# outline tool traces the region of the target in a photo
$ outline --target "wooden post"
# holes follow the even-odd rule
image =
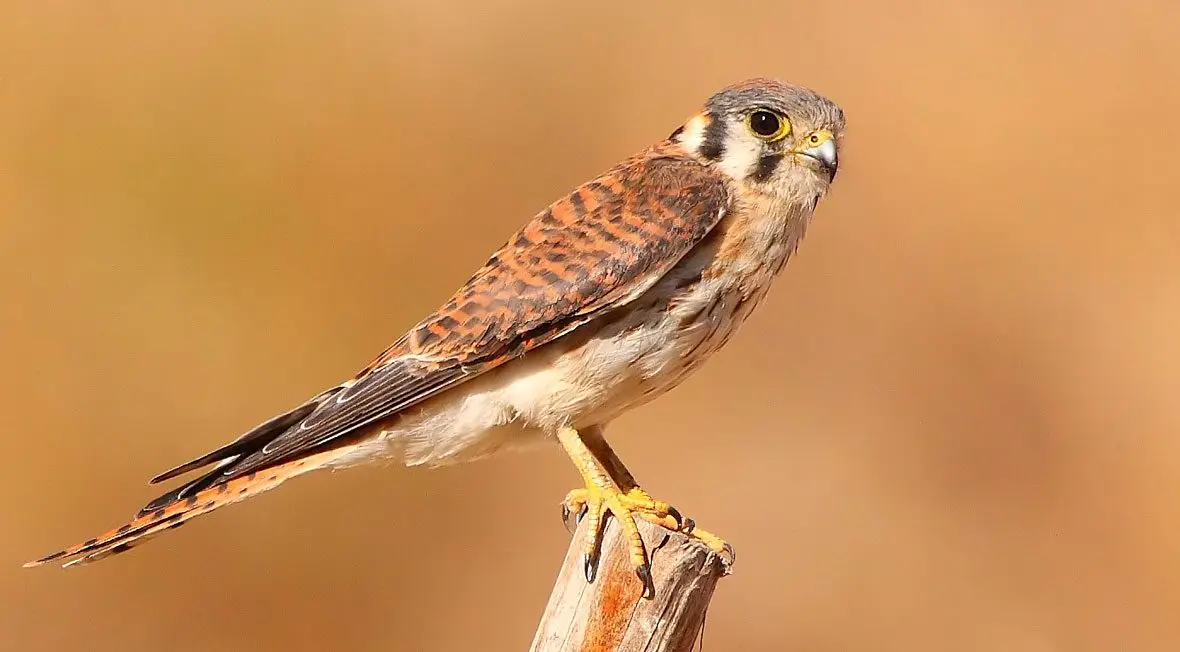
[[[718,580],[729,572],[729,563],[699,541],[641,520],[637,523],[651,557],[654,599],[642,599],[643,586],[632,568],[616,521],[609,517],[597,574],[594,583],[587,583],[583,567],[583,550],[587,534],[585,520],[578,526],[530,649],[534,652],[616,651],[625,652],[691,652],[701,630],[707,608]]]

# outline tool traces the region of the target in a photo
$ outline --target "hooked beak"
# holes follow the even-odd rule
[[[829,174],[829,181],[834,181],[838,168],[838,153],[835,140],[831,132],[823,129],[814,133],[804,140],[803,147],[796,151],[798,155],[805,156],[816,161]]]

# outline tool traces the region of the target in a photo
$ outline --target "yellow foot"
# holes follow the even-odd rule
[[[627,541],[629,555],[633,568],[644,586],[644,597],[655,597],[648,555],[634,519],[638,517],[667,529],[683,533],[701,541],[722,557],[728,567],[733,562],[734,552],[730,545],[711,533],[696,528],[692,520],[683,518],[677,510],[665,502],[656,500],[637,487],[624,492],[614,488],[592,485],[568,492],[562,506],[563,518],[569,525],[570,515],[575,515],[579,524],[583,518],[588,518],[588,535],[583,557],[584,571],[588,582],[594,581],[605,525],[605,516],[608,512],[618,520]]]
[[[662,527],[683,533],[703,543],[721,557],[727,568],[734,563],[736,556],[734,549],[729,543],[712,533],[696,527],[695,522],[688,518],[682,518],[680,528],[674,527],[675,523],[665,519],[660,519],[650,514],[641,513],[636,515]]]

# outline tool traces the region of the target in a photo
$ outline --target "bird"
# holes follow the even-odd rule
[[[653,591],[649,556],[635,523],[639,518],[686,534],[722,554],[732,555],[732,546],[643,489],[607,442],[604,431],[617,416],[648,403],[680,384],[726,343],[756,307],[801,242],[816,208],[836,178],[846,119],[840,106],[809,87],[760,76],[718,89],[675,130],[549,205],[509,238],[448,300],[402,335],[355,376],[262,423],[219,448],[155,476],[151,485],[202,471],[147,504],[129,522],[86,541],[27,563],[26,567],[57,561],[69,566],[94,562],[126,551],[196,517],[258,495],[313,470],[339,469],[382,459],[432,469],[550,442],[563,448],[584,482],[561,500],[562,515],[587,520],[583,558],[586,580],[593,583],[607,517],[618,520],[633,568],[649,598]]]

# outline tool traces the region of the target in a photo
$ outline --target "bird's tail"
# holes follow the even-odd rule
[[[84,542],[24,564],[27,568],[53,561],[66,561],[63,566],[82,565],[124,552],[166,531],[180,526],[193,518],[262,493],[275,487],[289,479],[324,466],[350,453],[349,447],[341,447],[296,459],[222,482],[213,483],[187,495],[181,490],[175,490],[151,502],[135,518],[123,525]]]

